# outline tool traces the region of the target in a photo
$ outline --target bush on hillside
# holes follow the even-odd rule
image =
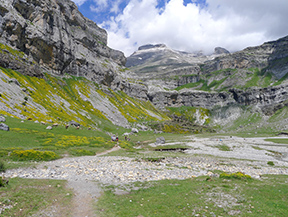
[[[236,179],[243,180],[252,179],[250,175],[247,175],[241,172],[237,172],[235,173],[229,174],[225,173],[221,173],[220,176],[220,178],[229,179]]]
[[[5,172],[6,170],[4,162],[0,161],[0,172]]]
[[[80,149],[73,149],[75,150],[71,150],[70,153],[75,156],[91,156],[95,155],[95,152],[89,151],[90,150]]]
[[[46,151],[28,150],[14,150],[10,155],[13,160],[18,161],[49,161],[54,160],[59,158],[61,157],[54,152],[50,151]]]

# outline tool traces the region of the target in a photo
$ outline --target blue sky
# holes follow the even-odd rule
[[[288,0],[193,0],[73,0],[77,5],[81,13],[88,18],[94,21],[108,32],[108,46],[123,51],[127,57],[134,52],[140,45],[149,44],[163,43],[174,49],[190,52],[202,50],[207,53],[212,53],[215,47],[220,46],[232,51],[237,51],[249,46],[259,45],[266,41],[273,40],[288,35]]]

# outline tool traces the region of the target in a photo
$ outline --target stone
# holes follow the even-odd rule
[[[52,126],[47,126],[46,129],[48,130],[52,130]]]
[[[132,128],[131,131],[133,133],[139,133],[139,130],[136,128]]]
[[[9,126],[3,123],[0,123],[0,130],[9,131]]]
[[[165,138],[163,137],[160,137],[156,138],[156,142],[157,146],[159,144],[165,144]]]
[[[4,116],[0,116],[0,122],[6,122],[6,120]]]

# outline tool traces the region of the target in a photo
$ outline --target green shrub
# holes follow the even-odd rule
[[[0,150],[0,157],[4,157],[8,155],[8,151],[4,150]]]
[[[80,149],[73,149],[75,150],[71,150],[70,153],[75,156],[91,156],[95,155],[95,152],[89,151],[90,150]]]
[[[241,172],[237,172],[235,173],[229,174],[225,173],[221,173],[220,176],[220,178],[229,179],[236,179],[243,180],[252,179],[250,175],[247,175]]]
[[[128,151],[132,151],[130,152],[135,151],[134,147],[133,147],[132,143],[127,142],[123,141],[119,141],[118,144],[121,148],[127,150]]]
[[[275,165],[273,161],[269,161],[266,163],[270,166],[274,166]]]
[[[0,161],[0,172],[5,172],[6,170],[4,162]]]
[[[50,151],[46,151],[28,150],[14,150],[10,155],[13,160],[18,161],[47,161],[54,160],[59,158],[61,157],[54,152]]]
[[[3,177],[0,177],[0,187],[4,187],[6,184],[6,180],[3,179]]]
[[[225,145],[217,145],[219,146],[215,146],[221,151],[231,151],[231,148],[229,146]]]

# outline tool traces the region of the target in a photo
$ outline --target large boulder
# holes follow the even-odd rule
[[[155,145],[156,143],[156,145],[161,144],[165,144],[165,138],[163,137],[159,137],[157,138],[156,139]]]
[[[9,131],[9,126],[3,123],[1,123],[0,126],[0,130]]]
[[[131,131],[133,133],[138,133],[140,131],[136,128],[132,128]]]
[[[76,127],[80,127],[80,124],[73,120],[69,122],[69,124],[75,126]]]

